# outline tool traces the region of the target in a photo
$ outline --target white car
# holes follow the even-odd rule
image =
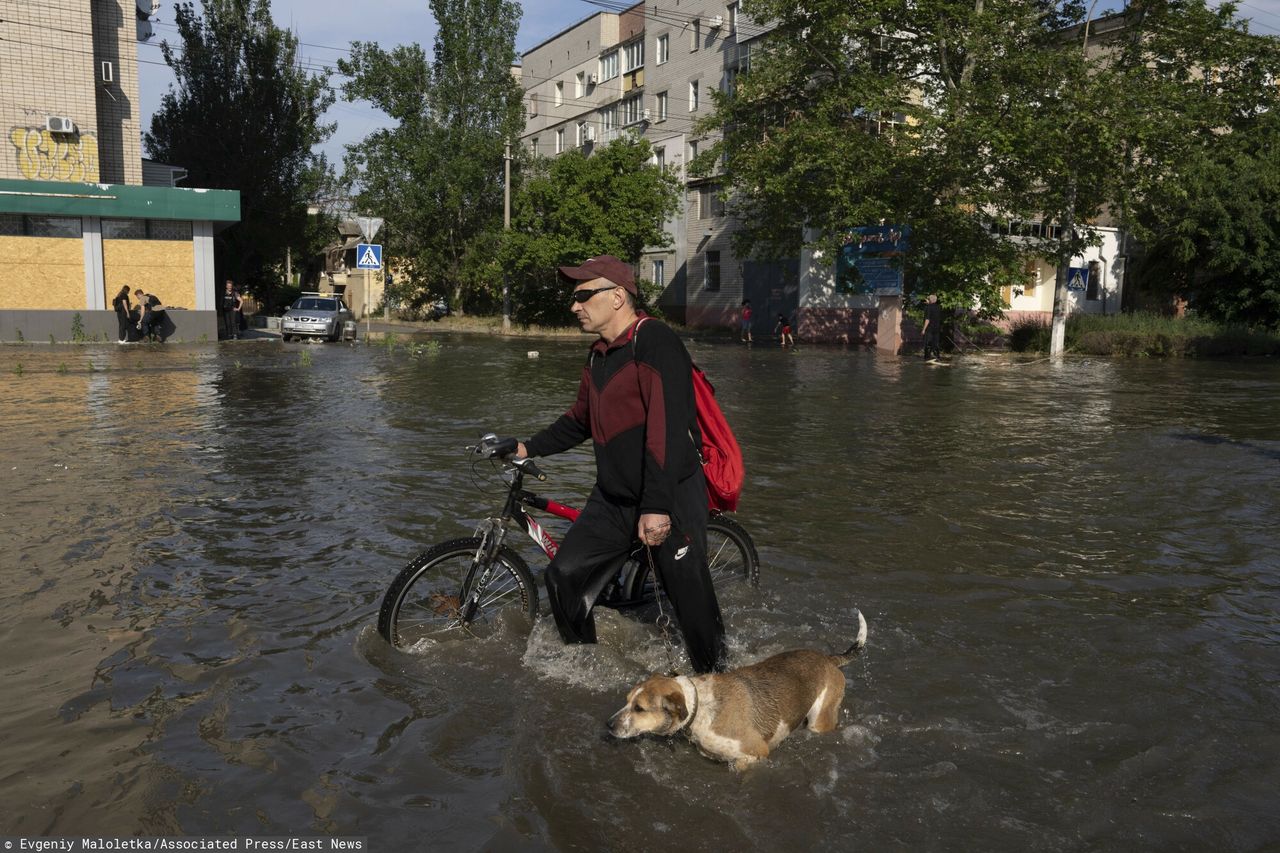
[[[289,341],[296,337],[320,337],[334,342],[342,339],[345,323],[355,318],[340,297],[328,294],[306,294],[297,300],[285,313],[281,322],[282,340]]]

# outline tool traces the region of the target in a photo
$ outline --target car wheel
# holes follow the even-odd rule
[[[283,342],[290,342],[294,336],[283,332],[281,337]]]

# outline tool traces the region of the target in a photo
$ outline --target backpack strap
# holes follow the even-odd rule
[[[633,329],[630,343],[632,349],[633,361],[636,361],[636,339],[640,327],[645,320],[650,319],[647,315],[638,319]],[[705,465],[706,461],[704,457],[699,443],[692,434],[691,430],[686,431],[700,465]],[[696,423],[697,418],[696,405],[696,394],[695,397],[695,411],[694,415]],[[637,368],[636,374],[637,376],[637,385],[639,390],[639,373]]]

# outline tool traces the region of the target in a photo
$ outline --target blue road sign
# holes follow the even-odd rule
[[[358,244],[356,249],[357,269],[365,269],[378,270],[382,268],[382,244]]]
[[[1067,284],[1068,290],[1084,292],[1087,289],[1089,277],[1089,269],[1086,267],[1082,268],[1070,267],[1068,275]]]

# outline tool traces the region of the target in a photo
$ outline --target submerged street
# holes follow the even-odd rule
[[[748,474],[738,520],[753,533],[761,559],[760,590],[732,589],[723,602],[733,665],[791,648],[845,649],[860,607],[871,627],[867,652],[846,670],[849,686],[837,733],[792,735],[762,767],[739,775],[702,757],[685,739],[608,741],[603,727],[634,681],[667,665],[657,628],[604,611],[600,646],[564,648],[545,614],[530,638],[510,630],[481,642],[445,642],[418,656],[392,651],[373,630],[381,596],[401,565],[434,542],[467,536],[502,496],[487,464],[473,470],[462,449],[486,431],[527,437],[571,404],[587,341],[441,336],[424,348],[334,345],[9,346],[1,348],[0,595],[4,833],[35,835],[367,835],[373,849],[701,849],[1250,850],[1280,845],[1276,720],[1280,713],[1280,550],[1273,521],[1280,513],[1280,372],[1272,361],[1017,361],[998,356],[957,357],[949,368],[837,348],[690,342],[743,446]],[[580,504],[594,476],[587,447],[545,461],[541,494]],[[536,571],[543,565],[527,541],[518,547]]]

